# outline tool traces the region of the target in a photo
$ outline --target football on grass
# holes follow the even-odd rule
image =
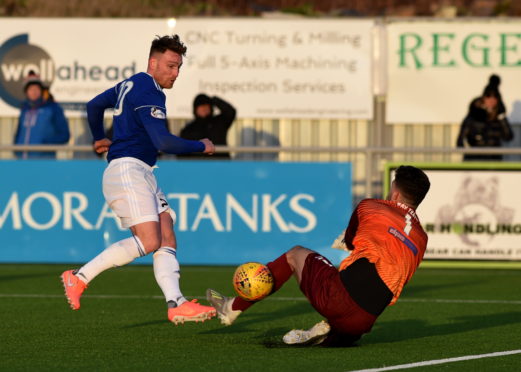
[[[236,270],[233,277],[233,285],[235,290],[240,297],[248,301],[254,301],[262,299],[270,294],[274,284],[274,279],[268,267],[260,263],[254,262],[249,262],[239,266]]]

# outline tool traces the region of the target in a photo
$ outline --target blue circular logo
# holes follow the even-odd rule
[[[0,46],[0,98],[10,105],[19,108],[25,98],[23,89],[25,84],[26,79],[30,71],[34,71],[40,78],[44,85],[50,86],[54,79],[54,64],[49,54],[43,49],[37,46],[29,44],[28,34],[20,34],[9,39]]]

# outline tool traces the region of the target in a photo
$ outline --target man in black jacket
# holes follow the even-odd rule
[[[204,94],[200,94],[195,97],[193,104],[194,120],[187,123],[180,133],[180,137],[187,139],[193,139],[208,138],[216,145],[227,146],[227,134],[236,116],[236,109],[230,104],[217,96],[211,97]],[[213,158],[222,159],[230,159],[230,153],[216,153],[211,157],[206,156],[205,160]],[[177,156],[184,158],[198,158],[194,153],[189,155]],[[214,110],[215,106],[219,110],[219,114],[214,116]]]
[[[506,117],[506,109],[499,91],[500,79],[498,75],[491,75],[488,84],[485,88],[482,96],[473,99],[469,107],[469,111],[461,126],[457,141],[457,147],[464,147],[465,142],[471,147],[501,147],[503,141],[510,141],[513,137],[513,133],[510,125]],[[473,161],[486,160],[499,161],[503,159],[502,154],[465,154],[463,159]]]

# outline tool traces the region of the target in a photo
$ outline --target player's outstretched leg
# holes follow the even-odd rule
[[[229,298],[212,289],[207,289],[207,300],[216,308],[218,317],[220,318],[222,324],[227,325],[231,325],[240,314],[259,301],[247,301],[240,297],[233,297]],[[293,269],[288,262],[287,253],[285,253],[275,260],[266,265],[272,274],[274,279],[274,286],[270,294],[270,295],[276,292],[292,275],[294,270]]]
[[[187,301],[176,307],[170,308],[168,310],[168,319],[175,324],[183,323],[188,321],[199,322],[199,321],[203,322],[208,319],[210,319],[216,315],[216,310],[214,307],[206,306],[199,304],[196,299],[191,301]]]
[[[326,339],[329,332],[330,332],[330,326],[326,321],[322,321],[307,330],[294,329],[290,331],[283,336],[283,342],[289,345],[317,345],[321,343]]]
[[[207,289],[206,293],[206,297],[210,304],[217,310],[217,315],[221,321],[222,324],[227,326],[232,324],[242,312],[241,310],[233,310],[232,307],[235,298],[231,297],[227,297],[212,289]]]
[[[87,285],[75,275],[73,270],[69,270],[61,273],[61,280],[63,284],[67,300],[73,310],[78,310],[80,307],[80,298],[82,294],[87,287]]]

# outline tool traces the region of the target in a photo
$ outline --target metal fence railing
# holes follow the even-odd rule
[[[285,153],[343,153],[356,154],[363,157],[363,161],[353,161],[354,198],[367,197],[380,197],[382,192],[382,179],[383,163],[387,161],[408,163],[425,162],[426,155],[433,154],[441,154],[452,158],[466,154],[486,154],[521,155],[521,148],[425,148],[365,147],[302,147],[268,146],[263,147],[253,146],[216,146],[216,152],[229,152],[233,155],[242,154],[275,154],[279,155]],[[78,153],[84,153],[93,154],[92,146],[88,145],[0,145],[0,154],[8,152],[56,152],[61,154],[60,159],[74,159]],[[417,157],[408,158],[407,155],[413,155]],[[246,156],[240,159],[248,159]]]

